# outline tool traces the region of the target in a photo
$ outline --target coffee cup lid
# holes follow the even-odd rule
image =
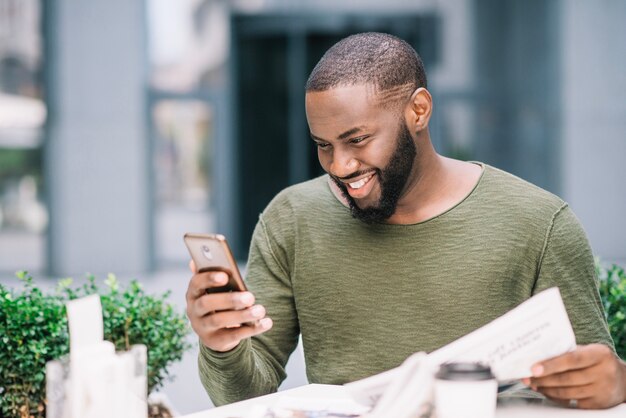
[[[489,366],[481,363],[463,362],[452,362],[450,363],[446,363],[441,365],[436,375],[436,379],[455,381],[472,381],[489,380],[494,379],[494,377]]]

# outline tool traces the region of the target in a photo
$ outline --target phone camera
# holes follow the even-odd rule
[[[206,245],[202,245],[202,247],[201,247],[204,257],[208,259],[209,260],[213,260],[213,257],[209,247]]]

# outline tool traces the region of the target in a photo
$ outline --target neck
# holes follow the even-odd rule
[[[422,146],[418,150],[418,154],[406,189],[398,204],[395,212],[387,221],[391,224],[413,224],[425,221],[444,213],[464,200],[472,191],[481,177],[482,170],[479,165],[456,160],[441,156],[435,152],[430,140],[421,141]]]
[[[437,154],[429,141],[423,141],[422,146],[418,148],[418,155],[415,161],[406,187],[401,198],[398,202],[396,210],[387,222],[391,224],[405,224],[416,223],[427,219],[430,212],[426,208],[431,206],[432,202],[436,201],[443,188],[448,188],[450,172],[450,168],[446,161],[447,159]]]

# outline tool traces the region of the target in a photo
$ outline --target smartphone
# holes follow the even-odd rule
[[[247,289],[239,271],[235,260],[225,237],[219,234],[204,234],[186,233],[184,236],[184,241],[193,260],[199,272],[214,271],[222,271],[227,273],[229,277],[228,283],[223,286],[205,289],[207,293],[214,293],[238,291],[246,291]]]

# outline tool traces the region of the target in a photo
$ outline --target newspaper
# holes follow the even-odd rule
[[[479,362],[490,365],[497,380],[501,383],[506,383],[531,376],[530,368],[536,363],[574,350],[576,346],[575,336],[558,288],[554,287],[541,292],[490,323],[429,354],[417,353],[409,357],[401,366],[371,377],[344,385],[352,397],[358,402],[374,408],[371,416],[389,416],[391,407],[399,408],[396,417],[420,415],[418,410],[409,411],[408,405],[417,405],[424,409],[428,403],[432,388],[433,374],[441,364],[454,361]],[[404,399],[409,399],[410,403],[404,403]]]
[[[310,398],[302,397],[282,396],[272,406],[256,404],[248,412],[245,418],[358,418],[364,416],[370,409],[348,398],[342,399]]]

